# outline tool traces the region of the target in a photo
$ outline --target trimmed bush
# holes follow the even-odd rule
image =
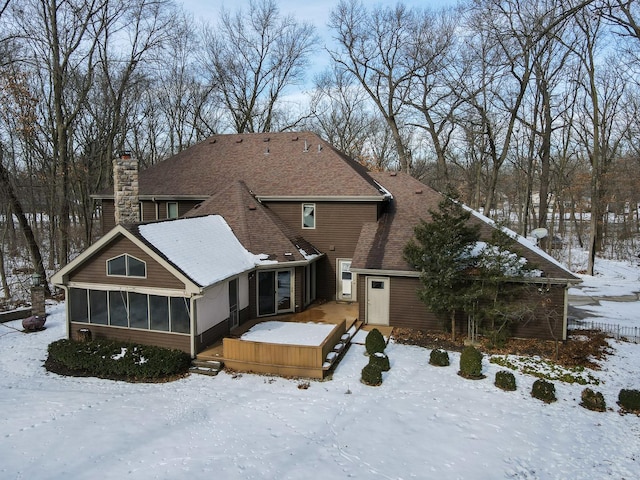
[[[606,403],[603,396],[601,392],[596,392],[589,388],[585,388],[582,392],[581,397],[581,401],[580,405],[589,410],[601,412],[606,411]]]
[[[482,353],[473,346],[468,346],[461,352],[460,363],[460,369],[458,373],[462,377],[470,379],[480,379],[485,377],[482,374]]]
[[[450,366],[450,361],[449,356],[447,351],[439,349],[435,349],[431,351],[429,363],[435,366]]]
[[[619,393],[618,401],[618,405],[625,411],[635,413],[640,413],[640,390],[632,389],[622,389]]]
[[[382,384],[382,371],[377,365],[369,363],[362,369],[361,376],[361,381],[365,384],[371,386],[378,386]]]
[[[369,357],[369,364],[377,366],[381,371],[385,372],[390,370],[390,364],[388,356],[384,353],[375,353]]]
[[[373,328],[367,335],[365,339],[365,346],[367,354],[372,355],[375,353],[383,353],[386,347],[386,343],[383,336],[377,328]]]
[[[63,339],[50,344],[48,348],[49,355],[45,363],[47,370],[67,375],[96,376],[94,377],[131,381],[155,381],[183,375],[187,372],[191,364],[191,357],[183,351],[152,346],[105,340],[95,340],[87,342],[78,342],[73,340]]]
[[[503,390],[508,391],[516,391],[516,382],[515,377],[512,372],[503,370],[496,372],[495,378],[495,383],[494,381],[495,386]]]
[[[531,392],[531,396],[547,403],[551,403],[557,400],[555,393],[555,387],[553,383],[547,381],[542,379],[537,379],[533,384]]]

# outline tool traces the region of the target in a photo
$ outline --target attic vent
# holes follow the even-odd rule
[[[322,151],[322,145],[319,144],[318,147],[318,153]]]
[[[423,192],[423,190],[422,189],[419,189],[415,190],[415,193],[418,194],[422,194]]]
[[[269,139],[271,138],[267,137],[263,139],[263,142],[268,142],[271,140]]]
[[[236,140],[236,143],[242,143],[243,139],[241,138],[240,138]]]
[[[284,255],[287,256],[293,256],[293,253],[287,252],[285,252]]]
[[[213,140],[208,143],[210,144],[215,144],[217,140],[215,139],[213,139]]]
[[[308,143],[306,139],[304,142],[304,147],[303,151],[306,152],[310,151],[309,150]]]
[[[393,177],[397,176],[397,172],[392,172],[391,171],[390,176]]]
[[[265,155],[269,154],[269,147],[266,147],[265,150]]]
[[[297,136],[293,138],[292,137],[292,141],[298,141],[299,137]]]
[[[249,210],[254,211],[258,208],[254,205],[249,205],[248,208]]]

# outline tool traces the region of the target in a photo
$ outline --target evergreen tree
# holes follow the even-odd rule
[[[452,339],[455,339],[455,320],[457,312],[465,312],[474,301],[467,295],[472,292],[473,280],[469,272],[477,265],[477,259],[473,252],[480,237],[478,225],[469,224],[470,212],[464,208],[455,195],[451,195],[440,202],[438,211],[430,211],[431,222],[422,221],[415,228],[414,233],[415,237],[404,248],[404,258],[421,273],[422,288],[419,292],[419,297],[431,311],[445,320],[450,322]]]
[[[431,221],[421,221],[414,231],[414,238],[404,248],[404,258],[421,273],[422,288],[418,293],[419,297],[429,310],[442,318],[445,327],[451,327],[452,337],[455,341],[456,315],[463,313],[470,318],[470,336],[480,329],[495,341],[508,338],[510,326],[515,322],[529,317],[533,310],[532,303],[513,300],[523,297],[523,291],[532,287],[526,280],[532,267],[521,257],[513,251],[514,239],[501,228],[494,228],[491,240],[481,241],[479,226],[470,222],[471,213],[458,201],[456,195],[450,195],[439,202],[438,211],[430,211]]]

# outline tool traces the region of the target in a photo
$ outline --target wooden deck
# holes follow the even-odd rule
[[[360,324],[357,320],[358,304],[327,302],[312,307],[299,313],[251,320],[233,330],[228,337],[199,353],[196,359],[207,361],[221,361],[229,368],[236,370],[296,377],[323,378],[346,348],[342,338],[355,324],[359,329]],[[320,346],[307,347],[246,341],[239,340],[241,336],[255,325],[267,321],[286,321],[302,323],[311,322],[336,324],[336,326]],[[327,362],[328,356],[333,361]],[[335,355],[330,353],[337,349]]]

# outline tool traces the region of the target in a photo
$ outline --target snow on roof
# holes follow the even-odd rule
[[[518,234],[514,231],[505,227],[500,227],[491,219],[462,203],[460,203],[462,207],[472,213],[476,217],[481,220],[496,228],[500,228],[502,232],[508,235],[520,244],[525,247],[536,252],[540,256],[567,272],[571,273],[567,268],[567,267],[543,250],[524,237]]]
[[[251,269],[257,264],[264,264],[263,255],[255,255],[246,250],[235,236],[223,217],[216,215],[188,218],[149,224],[139,226],[139,232],[148,242],[156,248],[171,262],[179,268],[200,286],[208,286],[230,277]]]

